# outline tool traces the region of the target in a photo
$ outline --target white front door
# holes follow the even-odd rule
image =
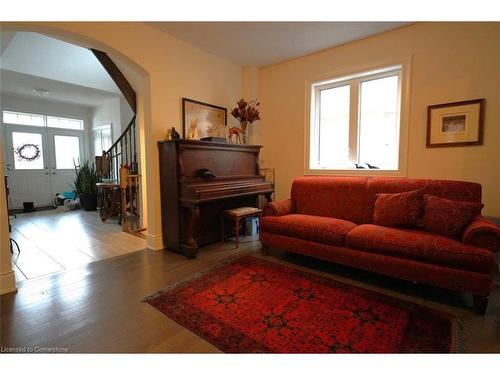
[[[35,207],[49,206],[53,204],[56,193],[72,191],[75,177],[75,163],[78,165],[84,149],[83,138],[83,132],[63,129],[50,129],[39,127],[5,125],[5,173],[8,177],[10,196],[9,205],[11,209],[18,209],[23,208],[23,202],[33,202]]]
[[[5,133],[5,173],[8,177],[10,196],[10,208],[18,209],[23,207],[23,202],[33,202],[35,206],[47,206],[52,204],[51,181],[48,150],[47,135],[46,129],[36,127],[18,127],[6,126]]]

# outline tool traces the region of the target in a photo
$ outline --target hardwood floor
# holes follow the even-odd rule
[[[236,250],[233,243],[217,244],[201,249],[197,259],[189,260],[182,256],[166,251],[144,250],[88,264],[83,267],[36,279],[22,282],[17,293],[1,296],[1,342],[4,347],[21,346],[33,346],[66,348],[70,352],[218,352],[217,348],[168,318],[142,300],[156,291],[181,280],[188,279],[195,273],[207,270],[223,261],[245,254],[260,256],[260,243],[246,241]],[[306,270],[452,313],[461,320],[458,336],[459,350],[467,352],[500,352],[500,280],[498,276],[486,317],[477,315],[472,310],[471,297],[385,277],[271,249],[271,253],[266,259]]]
[[[13,257],[13,267],[18,282],[82,266],[96,261],[125,254],[145,248],[146,244],[144,239],[122,232],[115,219],[102,223],[96,211],[88,212],[81,209],[79,210],[62,212],[57,210],[48,210],[31,213],[19,214],[12,221],[12,229],[11,237],[16,240],[22,252],[15,251]]]

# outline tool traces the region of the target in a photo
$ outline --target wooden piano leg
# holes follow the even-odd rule
[[[182,247],[184,255],[190,259],[196,258],[198,247],[197,240],[196,242],[195,236],[200,216],[199,206],[195,206],[190,208],[190,215],[189,222],[187,228],[187,239]]]
[[[224,222],[224,218],[225,217],[221,216],[221,242],[225,242],[225,237]]]
[[[237,217],[235,219],[236,243],[236,248],[239,248],[239,242],[240,224],[240,219],[241,218]]]

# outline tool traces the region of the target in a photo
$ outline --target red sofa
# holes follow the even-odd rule
[[[453,200],[481,202],[481,184],[467,182],[423,179],[352,177],[302,177],[294,180],[290,199],[270,203],[265,208],[261,223],[260,237],[264,254],[268,254],[269,246],[375,272],[415,282],[419,282],[457,291],[472,293],[476,312],[485,313],[493,282],[493,277],[497,269],[495,252],[500,251],[500,229],[481,215],[475,217],[463,233],[461,241],[418,229],[408,229],[373,225],[374,206],[377,193],[399,193],[423,188],[426,194]]]

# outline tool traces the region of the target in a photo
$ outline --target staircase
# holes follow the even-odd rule
[[[136,125],[135,116],[121,135],[104,155],[105,155],[108,164],[109,178],[116,181],[120,188],[120,220],[123,231],[135,234],[139,234],[146,229],[141,226],[141,220],[140,216],[141,208],[141,177],[138,170],[136,136]]]
[[[141,228],[141,220],[140,216],[141,208],[141,176],[138,172],[136,137],[136,126],[134,117],[125,130],[109,149],[103,152],[102,156],[96,156],[96,162],[97,170],[101,177],[102,182],[97,184],[98,188],[98,202],[101,219],[104,222],[110,217],[118,214],[123,231],[135,234],[140,234],[145,228]]]
[[[138,163],[136,117],[136,97],[135,92],[129,82],[109,56],[104,52],[93,49],[89,49],[101,64],[113,80],[127,101],[133,111],[134,115],[127,127],[120,136],[107,151],[105,151],[101,157],[96,157],[96,164],[100,165],[101,174],[104,181],[108,181],[112,185],[111,192],[115,189],[120,191],[120,198],[119,203],[113,197],[109,201],[111,206],[119,204],[120,220],[122,226],[122,230],[130,233],[139,234],[146,229],[141,227],[141,220],[140,216],[141,208],[141,177],[139,173]]]

